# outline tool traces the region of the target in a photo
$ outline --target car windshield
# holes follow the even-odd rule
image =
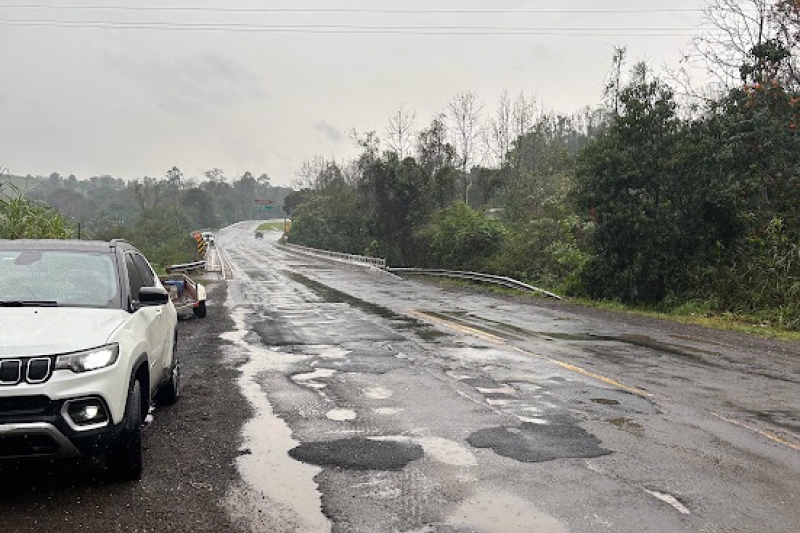
[[[0,302],[11,303],[20,302],[32,305],[38,303],[49,302],[59,306],[98,307],[115,307],[118,294],[114,264],[111,256],[106,253],[95,253],[83,251],[51,250],[0,250]]]

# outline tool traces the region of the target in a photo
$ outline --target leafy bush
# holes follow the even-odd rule
[[[507,233],[501,222],[487,218],[482,213],[473,210],[464,203],[457,203],[436,213],[432,219],[418,235],[419,240],[427,245],[429,266],[457,270],[484,270],[494,257],[504,246]]]
[[[7,239],[64,239],[69,238],[71,232],[60,215],[48,207],[38,205],[23,196],[19,190],[12,186],[11,193],[0,195],[0,238]]]

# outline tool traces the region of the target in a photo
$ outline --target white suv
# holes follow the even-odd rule
[[[143,254],[125,241],[23,240],[0,240],[0,460],[60,457],[90,457],[102,460],[111,475],[119,479],[140,479],[142,471],[141,429],[152,399],[173,404],[179,396],[180,372],[177,356],[176,311],[166,291]]]

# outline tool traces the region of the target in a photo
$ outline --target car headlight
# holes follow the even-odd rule
[[[116,344],[110,344],[102,347],[75,353],[57,356],[55,370],[68,369],[76,373],[80,373],[95,370],[113,365],[117,360],[119,353],[119,346]]]

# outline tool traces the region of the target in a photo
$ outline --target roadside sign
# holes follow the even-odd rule
[[[258,206],[259,210],[269,210],[273,209],[273,200],[269,199],[259,198],[255,198],[254,201]]]

